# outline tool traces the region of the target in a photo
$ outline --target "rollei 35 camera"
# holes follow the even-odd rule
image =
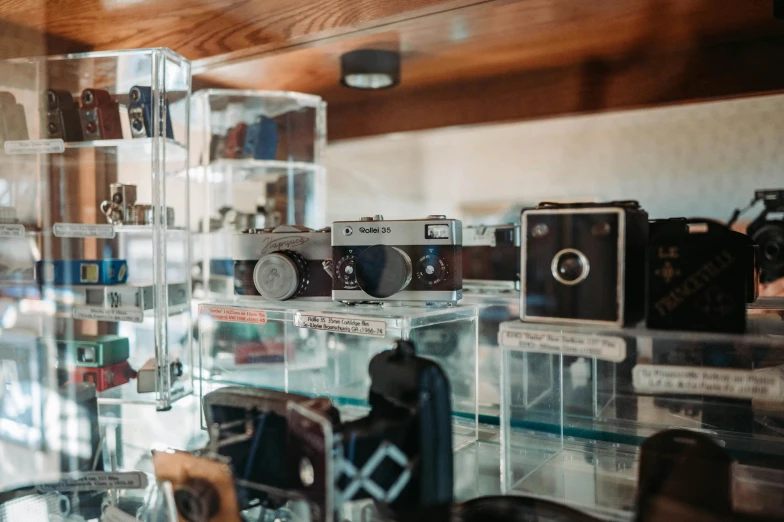
[[[10,140],[25,140],[29,139],[28,130],[25,115],[24,107],[16,102],[15,97],[10,92],[0,91],[0,143]]]
[[[520,226],[516,224],[486,226],[482,225],[465,227],[463,233],[463,248],[462,252],[463,284],[466,289],[477,290],[515,290],[520,288]]]
[[[122,133],[119,104],[108,91],[97,89],[85,89],[81,95],[81,102],[80,117],[84,139],[89,141],[94,140],[122,139]]]
[[[332,233],[333,285],[332,299],[345,302],[374,302],[393,301],[455,304],[462,296],[462,225],[459,220],[449,219],[441,215],[432,215],[425,219],[391,221],[378,215],[355,221],[341,221],[333,223]]]
[[[233,235],[232,255],[234,262],[235,295],[260,296],[268,300],[279,301],[298,299],[330,300],[332,285],[331,277],[324,267],[325,260],[329,258],[331,252],[329,228],[316,231],[302,226],[283,225],[273,229],[251,230]]]
[[[238,488],[236,497],[241,509],[260,503],[265,507],[278,508],[286,501],[279,496],[241,486],[245,484],[261,484],[279,490],[294,490],[325,509],[320,520],[332,520],[331,511],[352,500],[371,499],[398,512],[432,506],[451,501],[453,492],[451,413],[449,381],[436,363],[416,356],[412,343],[399,341],[393,349],[376,355],[369,365],[371,384],[369,399],[371,409],[368,416],[342,424],[338,412],[327,398],[312,399],[302,396],[269,390],[229,387],[207,394],[204,399],[205,418],[212,428],[211,438],[218,433],[218,453],[229,462]],[[301,415],[295,423],[291,413],[291,403],[311,411],[311,419],[321,419],[331,425],[331,440],[325,440],[325,431]]]
[[[648,237],[648,216],[636,201],[618,201],[606,203],[581,203],[569,204],[541,203],[536,209],[524,209],[522,213],[521,316],[522,321],[621,326],[639,321],[644,315],[645,254]]]
[[[128,111],[132,138],[146,138],[155,136],[154,113],[152,90],[151,87],[139,86],[133,86],[129,93],[130,101],[128,107]],[[160,117],[163,119],[159,122],[159,136],[174,139],[168,100],[160,109],[161,111]],[[165,120],[165,129],[161,128]]]
[[[650,243],[648,248],[646,276],[646,324],[648,328],[741,333],[746,330],[746,304],[756,300],[758,285],[757,248],[748,236],[731,230],[723,224],[712,220],[675,218],[674,219],[650,221]]]
[[[61,139],[67,142],[77,142],[83,140],[82,129],[79,114],[79,105],[68,91],[51,89],[44,92],[43,101],[46,116],[43,127],[42,138],[47,139]]]

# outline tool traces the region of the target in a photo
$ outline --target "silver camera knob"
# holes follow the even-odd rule
[[[303,256],[291,251],[280,251],[265,255],[257,263],[254,269],[253,276],[254,285],[261,296],[267,300],[280,301],[291,299],[301,294],[309,283],[307,264]]]
[[[412,279],[412,265],[410,257],[404,252],[396,247],[384,245],[374,245],[364,250],[357,258],[355,269],[356,280],[359,287],[370,296],[377,298],[387,298],[405,289]]]

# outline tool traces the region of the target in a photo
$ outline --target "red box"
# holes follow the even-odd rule
[[[135,377],[136,373],[130,366],[128,361],[125,361],[102,367],[95,368],[89,367],[76,367],[72,375],[71,382],[83,382],[94,383],[98,392],[128,383],[131,379]]]
[[[269,339],[271,340],[249,342],[237,345],[234,350],[235,364],[240,365],[268,363],[284,363],[285,344],[282,339]],[[293,355],[290,350],[289,356]]]

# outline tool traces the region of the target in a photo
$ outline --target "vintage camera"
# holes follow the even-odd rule
[[[784,276],[784,216],[780,215],[784,212],[784,190],[757,190],[755,194],[754,202],[762,200],[764,204],[764,211],[748,226],[747,233],[759,247],[761,272],[760,281],[764,283],[770,283]],[[779,214],[774,218],[771,214]]]
[[[42,138],[47,139],[61,139],[67,142],[77,142],[83,140],[82,129],[79,114],[79,105],[68,91],[51,89],[44,92],[43,101],[46,112],[46,119],[44,123],[43,134]]]
[[[279,138],[278,135],[277,123],[273,120],[264,116],[258,116],[252,125],[247,127],[243,150],[245,157],[261,160],[274,160],[276,157]]]
[[[227,144],[227,140],[226,136],[219,135],[213,134],[210,140],[209,155],[209,160],[212,161],[225,157],[226,148]]]
[[[463,284],[466,289],[479,290],[519,290],[520,284],[520,226],[516,224],[486,226],[482,225],[465,227],[463,233],[462,267],[463,271]]]
[[[40,284],[69,285],[92,285],[96,284],[103,285],[113,285],[126,283],[128,266],[126,260],[116,259],[106,259],[104,260],[63,260],[41,261],[36,262],[35,267],[36,281]]]
[[[580,203],[568,204],[542,203],[535,209],[524,209],[522,213],[521,298],[521,317],[522,321],[621,326],[638,322],[644,315],[645,250],[648,238],[648,216],[636,201],[616,201],[607,203]]]
[[[154,206],[136,203],[137,192],[136,185],[117,183],[111,183],[110,188],[110,199],[102,202],[99,209],[106,216],[108,223],[118,225],[152,225],[154,221]],[[173,227],[175,222],[174,211],[173,207],[166,207],[166,222],[168,227]]]
[[[157,364],[154,357],[147,360],[139,369],[136,373],[137,385],[137,393],[151,393],[157,390],[156,382],[157,378]],[[183,364],[177,359],[169,363],[169,379],[172,384],[183,375]]]
[[[22,105],[17,103],[15,97],[10,92],[0,91],[0,143],[9,140],[28,140],[29,138],[24,108]]]
[[[139,86],[133,86],[129,93],[130,101],[128,107],[128,111],[132,138],[141,138],[154,137],[154,116],[152,91],[151,87]],[[159,114],[161,118],[165,118],[165,138],[174,139],[168,100],[162,108],[163,114]],[[160,121],[159,126],[159,135],[163,135],[164,129],[160,128]]]
[[[227,159],[238,159],[243,157],[244,149],[244,145],[246,141],[246,135],[248,128],[247,124],[243,123],[239,123],[234,127],[230,128],[227,133],[225,149],[224,154]]]
[[[80,117],[84,139],[88,141],[97,140],[122,139],[122,133],[119,104],[108,91],[97,89],[85,89],[81,95],[81,102]]]
[[[756,300],[758,287],[757,248],[748,236],[731,230],[723,224],[713,220],[677,218],[650,222],[650,241],[647,251],[646,280],[646,324],[647,328],[742,333],[746,328],[746,304]]]
[[[437,363],[415,356],[413,343],[401,341],[392,349],[376,355],[369,365],[371,384],[369,397],[370,413],[365,417],[342,424],[338,412],[327,399],[316,399],[270,390],[229,387],[207,394],[203,400],[207,423],[220,425],[220,454],[229,459],[235,478],[280,489],[297,489],[320,505],[332,505],[329,500],[314,496],[325,492],[303,488],[303,471],[312,478],[314,467],[327,456],[331,462],[325,467],[334,471],[325,479],[334,486],[334,505],[338,507],[348,501],[371,498],[396,510],[433,506],[452,500],[452,426],[449,381]],[[324,440],[324,431],[314,430],[307,421],[292,425],[290,402],[312,411],[311,419],[321,419],[331,425],[333,441]],[[281,506],[280,499],[240,490],[238,496],[243,507],[258,499],[268,506]],[[323,474],[323,466],[318,466],[316,476]]]
[[[462,296],[462,222],[439,215],[432,215],[425,219],[388,221],[379,216],[362,218],[358,221],[343,221],[335,222],[332,229],[333,289],[332,296],[334,300],[346,302],[372,302],[395,301],[437,303],[456,303]]]
[[[91,367],[102,367],[126,361],[130,355],[129,338],[110,334],[97,336],[82,334],[75,339],[61,340],[54,341],[57,347],[59,360],[64,363],[71,360],[76,366]]]
[[[329,228],[316,231],[302,226],[283,225],[274,229],[254,230],[234,234],[232,248],[234,267],[235,295],[260,296],[268,300],[281,301],[292,299],[306,299],[329,300],[332,289],[332,281],[329,274],[324,267],[324,261],[331,255]]]

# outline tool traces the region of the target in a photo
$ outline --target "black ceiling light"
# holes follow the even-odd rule
[[[361,49],[345,53],[341,57],[341,84],[347,87],[358,89],[371,90],[390,88],[400,84],[400,54],[395,51],[370,49]]]

